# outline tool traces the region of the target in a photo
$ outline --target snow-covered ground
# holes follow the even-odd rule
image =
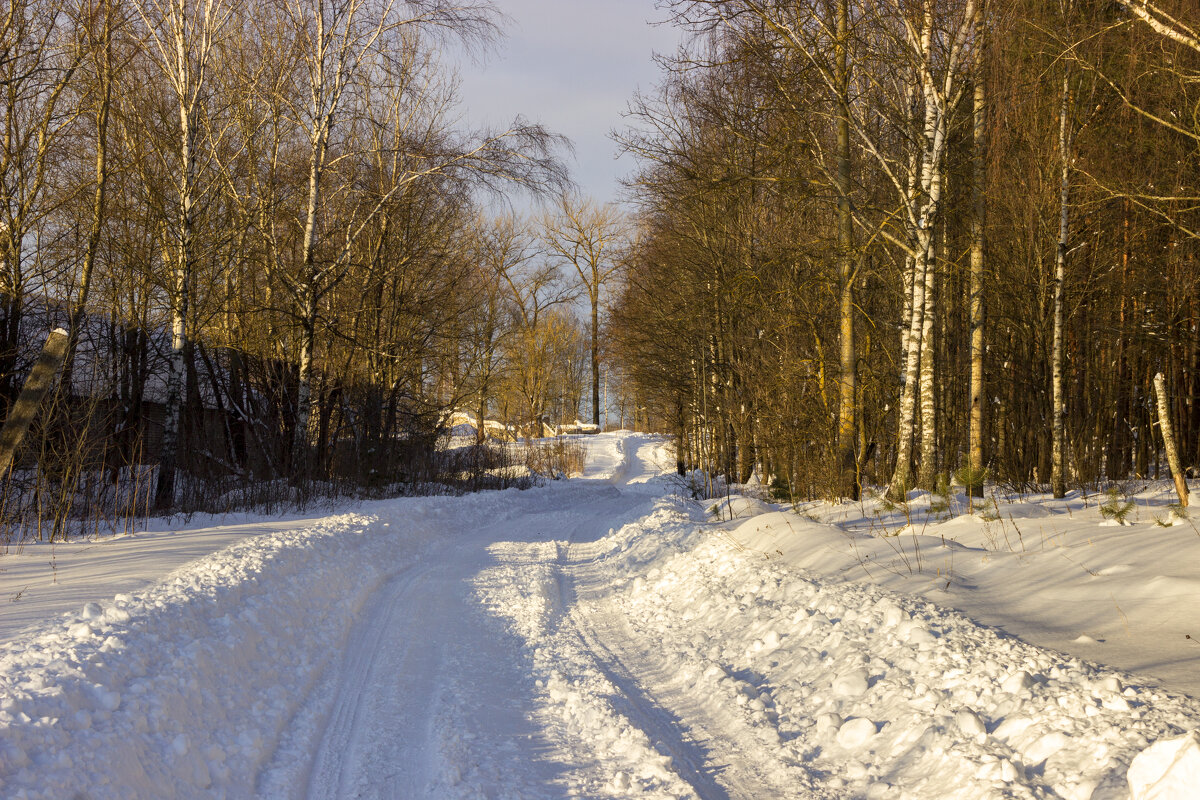
[[[533,490],[367,503],[323,518],[213,525],[47,549],[38,545],[0,558],[0,796],[6,797],[799,798],[1127,798],[1193,797],[1200,782],[1200,702],[1193,699],[1200,652],[1174,646],[1200,609],[1194,582],[1200,539],[1191,525],[1104,527],[1093,500],[996,502],[994,516],[927,514],[920,497],[906,509],[811,504],[786,515],[752,499],[734,498],[714,513],[684,496],[666,474],[661,440],[622,432],[590,437],[586,476]],[[1142,677],[1084,660],[1102,660],[1156,676]]]

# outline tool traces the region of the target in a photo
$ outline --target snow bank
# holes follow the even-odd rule
[[[314,527],[246,541],[180,570],[150,590],[88,605],[49,626],[38,636],[0,651],[0,781],[4,796],[59,798],[84,794],[99,798],[156,797],[207,791],[221,795],[222,787],[251,785],[257,767],[297,701],[339,645],[365,591],[378,579],[371,517],[350,514],[332,518]]]
[[[946,498],[915,492],[907,505],[890,507],[869,496],[861,503],[805,503],[794,513],[763,515],[726,528],[743,545],[769,555],[779,552],[789,564],[824,575],[847,577],[906,593],[919,594],[1039,645],[1136,673],[1147,673],[1171,689],[1200,697],[1200,648],[1191,609],[1200,608],[1200,523],[1195,516],[1165,527],[1174,493],[1169,482],[1157,482],[1127,496],[1135,504],[1124,525],[1107,525],[1103,510],[1107,495],[1070,493],[1063,500],[1044,495],[1006,496],[999,491],[970,508],[963,494]]]
[[[1128,779],[1132,800],[1176,800],[1195,796],[1200,790],[1200,739],[1195,731],[1181,737],[1159,741],[1137,756],[1129,767]]]
[[[964,800],[1002,797],[1113,800],[1128,797],[1127,769],[1144,750],[1128,779],[1139,787],[1188,785],[1188,794],[1144,794],[1153,797],[1194,797],[1195,739],[1169,750],[1146,747],[1200,726],[1197,702],[1159,689],[1130,676],[1032,646],[926,600],[795,568],[776,552],[751,550],[722,527],[706,523],[702,508],[668,497],[648,517],[589,544],[562,543],[566,573],[576,575],[578,595],[568,627],[550,575],[511,576],[489,590],[496,613],[509,617],[538,667],[547,715],[558,714],[569,738],[595,749],[622,747],[631,760],[632,788],[591,787],[596,796],[684,796],[667,778],[637,772],[664,749],[647,750],[612,699],[631,690],[583,656],[562,659],[569,645],[558,640],[573,626],[586,642],[588,625],[627,626],[625,658],[643,659],[638,670],[658,702],[674,710],[691,708],[697,730],[723,730],[723,740],[760,756],[759,779],[765,785],[854,797]],[[801,534],[844,548],[844,536],[828,527],[800,520]],[[759,526],[781,519],[757,518]]]
[[[183,567],[149,589],[87,604],[74,613],[50,621],[0,648],[0,796],[8,798],[153,798],[169,796],[245,795],[296,709],[323,672],[337,664],[339,653],[366,597],[385,577],[420,558],[429,543],[421,520],[453,512],[467,519],[511,513],[514,492],[499,492],[468,498],[416,498],[365,505],[372,513],[343,513],[304,527],[249,538]]]

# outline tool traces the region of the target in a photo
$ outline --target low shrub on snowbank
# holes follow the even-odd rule
[[[559,479],[582,473],[586,456],[584,445],[571,437],[560,436],[548,439],[536,440],[529,443],[525,452],[525,464],[532,473],[549,479]]]

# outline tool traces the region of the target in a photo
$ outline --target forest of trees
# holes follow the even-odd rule
[[[680,467],[700,466],[742,481],[759,465],[782,494],[856,498],[865,482],[887,487],[892,498],[955,477],[977,492],[985,478],[1021,488],[1046,487],[1060,497],[1070,487],[1166,475],[1153,379],[1161,371],[1183,464],[1200,464],[1200,21],[1191,0],[671,0],[660,3],[691,36],[679,53],[662,60],[662,84],[634,100],[620,142],[641,164],[630,184],[637,207],[638,239],[613,319],[618,351],[637,397],[680,442]]]
[[[1191,0],[658,0],[687,43],[661,60],[662,83],[634,98],[617,144],[639,160],[629,184],[633,215],[578,195],[565,172],[563,139],[520,118],[501,130],[463,128],[449,52],[483,52],[499,35],[497,5],[486,0],[12,0],[0,9],[0,409],[6,418],[50,328],[68,330],[66,363],[0,493],[0,528],[83,513],[91,519],[248,501],[253,486],[301,498],[339,483],[359,489],[434,481],[435,449],[457,411],[501,420],[536,436],[550,423],[614,416],[676,436],[680,464],[744,481],[757,470],[784,496],[858,497],[865,483],[887,486],[892,497],[954,477],[976,492],[986,480],[1054,490],[1164,474],[1160,413],[1172,420],[1184,465],[1200,463],[1200,23]],[[540,197],[542,212],[508,213],[516,196]],[[1156,374],[1164,374],[1165,406],[1156,399]]]
[[[45,405],[4,484],[3,526],[54,516],[54,530],[83,503],[91,517],[205,507],[232,488],[279,486],[301,495],[339,480],[358,487],[430,480],[430,459],[454,409],[470,409],[540,433],[543,416],[570,420],[596,405],[598,325],[584,319],[625,251],[626,221],[622,214],[572,193],[559,136],[518,118],[505,130],[465,130],[459,123],[455,74],[446,52],[481,52],[499,33],[495,4],[481,0],[12,0],[0,9],[0,410],[5,418],[50,328],[68,328],[70,349],[57,392]],[[512,192],[546,198],[540,219],[495,212]]]

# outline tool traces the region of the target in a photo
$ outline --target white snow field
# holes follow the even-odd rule
[[[662,440],[624,432],[590,437],[586,475],[533,490],[367,503],[320,519],[247,522],[0,555],[0,796],[7,798],[764,798],[1076,798],[1141,800],[1200,797],[1200,702],[1194,699],[1200,644],[1181,638],[1137,662],[1137,645],[1186,631],[1200,610],[1194,582],[1200,538],[1190,525],[1103,527],[1094,504],[996,503],[1022,531],[1025,546],[1004,547],[994,519],[962,515],[946,522],[915,499],[906,510],[810,504],[798,516],[740,496],[716,505],[725,522],[684,496],[666,474]],[[1115,653],[1155,678],[1088,663]],[[1105,615],[1115,605],[1127,620],[1115,629]],[[1015,521],[1036,513],[1044,530]]]

